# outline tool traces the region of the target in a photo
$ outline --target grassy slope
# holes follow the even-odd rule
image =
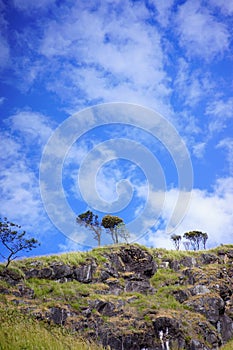
[[[69,333],[64,328],[51,326],[45,323],[36,321],[29,317],[21,314],[18,309],[20,308],[14,304],[12,298],[7,295],[0,295],[0,350],[29,349],[55,349],[83,349],[96,350],[101,348],[93,344],[87,343],[74,334]],[[85,304],[87,298],[77,298],[78,295],[87,294],[92,300],[100,298],[99,293],[95,294],[95,290],[103,290],[107,286],[99,283],[93,284],[85,284],[75,281],[64,283],[59,283],[51,280],[31,279],[26,281],[26,285],[35,291],[35,299],[31,301],[36,308],[46,309],[52,306],[67,303],[77,310]],[[129,314],[133,315],[137,313],[145,315],[147,310],[154,308],[165,313],[169,310],[175,313],[179,311],[187,315],[187,307],[176,301],[171,292],[174,289],[184,288],[182,286],[178,287],[177,284],[179,273],[169,269],[158,269],[157,273],[152,277],[151,282],[157,292],[155,295],[148,297],[139,293],[124,293],[120,297],[126,300],[134,295],[135,301],[131,302],[128,310]],[[32,268],[36,265],[44,267],[55,261],[71,265],[78,265],[83,262],[89,257],[97,259],[99,266],[107,260],[102,253],[109,252],[110,247],[97,248],[87,253],[80,252],[43,257],[31,258],[12,262],[12,268],[21,272],[23,267]],[[164,260],[179,259],[185,256],[195,256],[203,252],[168,251],[164,249],[147,249],[154,257],[159,262],[158,256],[162,256]],[[107,294],[101,295],[101,299],[112,301],[119,298],[119,297],[114,295]],[[228,350],[233,349],[233,342],[226,345],[223,349]],[[0,286],[10,288],[2,281],[0,281]],[[221,249],[233,248],[233,245],[225,247],[218,247]],[[120,248],[116,246],[110,248],[117,251]],[[150,317],[146,315],[144,319],[148,318],[148,323]],[[211,251],[216,253],[217,249]]]
[[[101,350],[102,348],[83,340],[75,334],[68,333],[68,331],[60,327],[50,326],[44,323],[37,321],[30,317],[22,314],[12,307],[5,307],[1,304],[0,313],[0,350],[14,350],[18,349],[37,350],[85,350]]]

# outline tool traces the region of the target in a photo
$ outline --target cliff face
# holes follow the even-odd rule
[[[0,303],[12,304],[23,312],[32,314],[36,319],[63,326],[114,350],[145,350],[176,349],[199,350],[218,349],[233,336],[233,281],[233,246],[221,247],[212,251],[200,252],[171,252],[164,250],[149,250],[134,244],[121,246],[95,249],[87,253],[68,254],[55,257],[22,260],[12,264],[12,268],[6,271],[2,268],[0,272],[0,293],[4,296]]]

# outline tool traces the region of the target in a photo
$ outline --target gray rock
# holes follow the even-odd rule
[[[46,268],[48,267],[41,269],[39,274],[40,278],[45,279],[49,279],[53,274],[53,270],[50,268]]]
[[[76,268],[74,271],[73,276],[74,274],[74,279],[75,279],[80,282],[84,283],[88,283],[92,282],[93,278],[93,274],[96,268],[96,266],[90,263],[89,263]]]
[[[218,296],[209,296],[205,295],[205,296],[200,295],[200,296],[193,298],[192,298],[185,302],[185,306],[186,305],[193,309],[193,310],[202,314],[206,317],[209,322],[216,326],[218,321],[219,321],[220,317],[224,312],[225,305],[223,300]]]
[[[25,273],[25,277],[26,279],[35,278],[41,278],[40,275],[40,270],[38,269],[32,268],[34,269],[27,270]]]
[[[148,294],[149,293],[153,293],[154,291],[154,290],[151,286],[149,281],[147,280],[127,280],[125,284],[125,292],[133,292],[144,293]]]
[[[69,277],[71,277],[73,273],[73,269],[68,265],[67,265],[60,263],[55,263],[50,266],[52,269],[52,279],[59,280],[59,279],[63,279]],[[49,272],[47,268],[44,272],[49,274]]]
[[[127,247],[121,248],[119,255],[123,263],[124,263],[125,271],[133,271],[140,275],[145,277],[150,278],[154,275],[157,269],[157,265],[153,259],[152,255],[145,251],[137,247],[133,246],[131,246]]]
[[[202,295],[210,293],[210,290],[204,285],[196,285],[191,289],[190,290],[191,294],[194,295]]]
[[[200,259],[202,264],[211,264],[216,263],[220,260],[218,258],[215,254],[207,253],[203,253],[202,255],[201,253]]]
[[[194,257],[190,257],[189,256],[182,258],[180,261],[181,264],[186,267],[190,267],[189,268],[197,266],[197,261]]]
[[[34,290],[25,286],[26,285],[20,284],[18,287],[19,292],[19,296],[22,297],[23,297],[23,296],[31,299],[34,298]]]
[[[199,341],[195,339],[192,339],[190,345],[190,350],[209,350],[209,348],[207,348],[204,344]]]
[[[181,267],[181,265],[180,261],[176,260],[172,260],[170,263],[170,265],[169,265],[171,269],[173,269],[175,271],[179,271]]]
[[[115,309],[115,305],[113,303],[100,300],[96,300],[94,306],[99,313],[106,316],[114,316],[116,314]]]
[[[21,274],[17,271],[6,268],[7,269],[0,270],[0,281],[1,279],[13,286],[18,284],[18,283],[22,282],[23,278],[22,274]]]
[[[217,328],[221,335],[224,342],[225,342],[231,339],[233,335],[233,322],[231,318],[225,314],[220,316],[217,326]]]
[[[181,303],[182,303],[187,300],[188,300],[188,299],[191,295],[190,291],[188,290],[176,290],[178,291],[174,291],[173,294],[176,300],[180,302]]]
[[[49,321],[53,321],[55,324],[60,325],[65,325],[67,317],[67,313],[66,309],[65,309],[58,307],[52,307],[50,310],[46,315]]]

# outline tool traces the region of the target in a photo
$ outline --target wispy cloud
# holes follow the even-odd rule
[[[233,119],[233,98],[230,98],[226,100],[220,99],[218,98],[212,102],[207,105],[206,111],[206,115],[210,116],[209,130],[211,134],[214,133],[222,131],[223,129],[227,127],[227,120],[231,119],[232,121]]]
[[[233,138],[224,138],[218,143],[217,148],[223,148],[226,150],[227,156],[226,154],[226,159],[228,163],[229,168],[229,172],[233,177]]]
[[[45,10],[55,2],[52,0],[47,0],[33,1],[33,2],[29,0],[13,0],[14,6],[18,9],[22,11],[27,13],[27,12],[31,14],[31,11],[35,10],[36,11],[43,11]]]
[[[196,56],[208,61],[227,50],[229,47],[230,34],[227,27],[223,22],[219,22],[212,14],[210,10],[206,7],[198,0],[189,0],[180,6],[178,12],[176,21],[177,25],[177,30],[181,45],[185,47],[188,57]]]
[[[231,1],[219,0],[212,0],[211,3],[211,5],[215,6],[217,9],[221,11],[224,15],[228,15],[229,16],[233,14],[233,3]]]
[[[47,220],[40,197],[40,193],[38,183],[38,162],[41,156],[42,146],[52,131],[48,119],[38,113],[28,112],[20,112],[4,121],[6,130],[1,133],[1,177],[0,181],[1,195],[1,215],[6,216],[11,220],[19,223],[30,230],[34,230],[41,233],[52,227]]]

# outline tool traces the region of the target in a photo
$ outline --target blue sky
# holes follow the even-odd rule
[[[0,42],[1,176],[0,199],[1,215],[20,225],[42,243],[32,254],[46,254],[86,248],[97,245],[88,231],[76,226],[74,217],[89,208],[101,217],[108,213],[121,216],[131,230],[131,240],[150,246],[172,248],[169,232],[181,234],[189,230],[200,230],[209,234],[208,247],[233,242],[233,50],[232,33],[233,3],[225,0],[149,1],[110,1],[0,0],[1,37]],[[102,244],[110,244],[110,237],[104,235]]]

